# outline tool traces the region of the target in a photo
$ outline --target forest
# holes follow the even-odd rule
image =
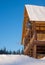
[[[14,50],[15,51],[8,50],[5,48],[1,49],[3,48],[0,49],[0,54],[11,54],[9,55],[14,54],[12,55],[17,54],[24,54],[23,48],[20,52],[20,49],[16,51]]]

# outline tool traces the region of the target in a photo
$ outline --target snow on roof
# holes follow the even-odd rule
[[[45,6],[41,6],[31,5],[25,5],[29,18],[31,21],[45,21]]]
[[[45,57],[42,59],[35,59],[31,57],[29,57],[25,55],[0,55],[0,65],[38,65],[42,64],[40,65],[45,65]]]

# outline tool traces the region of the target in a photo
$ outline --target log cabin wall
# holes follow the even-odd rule
[[[37,37],[36,42],[33,43],[35,43],[34,46],[33,50],[34,48],[33,53],[33,57],[37,58],[41,58],[41,57],[45,56],[45,21],[37,21],[39,22],[35,22],[36,28],[36,30],[35,28],[37,36],[35,37]],[[38,40],[38,44],[37,42]],[[36,45],[36,46],[35,47],[35,45]]]
[[[26,40],[28,39],[29,40],[28,38],[33,37],[32,36],[32,32],[30,28],[30,31],[27,27],[27,24],[29,20],[29,18],[25,7],[24,16],[23,28],[22,39],[24,45],[25,43],[24,41],[26,37],[27,39]]]
[[[27,31],[26,28],[26,23],[28,20],[28,15],[25,7],[24,12],[24,16],[23,27],[22,38],[22,44],[24,44],[24,42],[23,42],[27,32],[25,31]]]
[[[31,23],[28,16],[26,9],[25,7],[24,16],[24,20],[23,25],[23,29],[22,38],[24,39],[22,39],[24,47],[24,54],[31,56],[32,56],[31,52],[32,54],[32,51],[30,51],[30,46],[29,48],[28,45],[30,42],[31,37],[32,39],[33,33],[32,28],[28,29],[27,27],[27,23],[30,22]],[[27,51],[26,49],[28,47]],[[26,50],[26,51],[25,51],[25,50]]]
[[[24,45],[24,54],[28,55],[28,56],[35,57],[35,58],[39,58],[39,55],[41,57],[43,56],[43,53],[45,53],[45,21],[30,21],[28,15],[26,8],[25,8],[25,11],[24,11],[23,33],[22,33],[22,40],[23,42],[22,43]],[[31,28],[29,28],[29,29],[27,28],[27,24],[29,22],[31,24]],[[42,55],[41,55],[42,52]],[[34,45],[32,46],[32,45]],[[36,41],[35,40],[36,40]],[[35,42],[34,41],[35,41]],[[41,44],[42,44],[42,45]],[[44,48],[43,47],[44,47]]]
[[[43,22],[39,21],[37,24],[36,22],[36,26],[37,34],[37,40],[45,40],[45,21],[41,21]]]
[[[38,45],[37,44],[34,44],[34,46],[32,48],[30,44],[31,44],[31,42],[27,42],[28,41],[28,39],[31,41],[31,39],[29,39],[30,37],[25,36],[27,37],[26,43],[25,44],[27,43],[27,45],[24,46],[26,51],[25,52],[24,54],[31,56],[31,57],[40,58],[44,56],[44,53],[45,53],[45,44],[44,44],[45,42],[43,43],[43,41],[45,41],[45,26],[43,24],[45,24],[45,22],[42,23],[40,22],[40,23],[38,22],[38,24],[36,22],[33,21],[33,23],[32,23],[32,30],[29,31],[33,31],[33,34],[35,33],[35,37],[34,37],[34,40],[38,40],[39,41],[39,40],[42,41],[42,42],[39,42]],[[26,50],[26,47],[28,48],[28,50]],[[31,33],[28,33],[29,36]],[[39,28],[41,26],[41,28]],[[44,27],[42,28],[42,26]],[[42,43],[42,45],[40,43]],[[40,25],[37,25],[40,24]],[[41,35],[41,38],[40,35]],[[38,35],[38,34],[40,34]],[[33,37],[33,35],[32,36]],[[37,43],[37,41],[36,42]],[[39,48],[41,48],[39,49]],[[44,35],[44,36],[43,36]],[[25,38],[26,39],[26,38]],[[32,43],[33,44],[33,43]],[[39,44],[40,44],[40,45]],[[44,48],[43,48],[44,47]],[[41,54],[42,53],[42,54]]]

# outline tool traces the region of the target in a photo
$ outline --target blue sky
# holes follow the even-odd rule
[[[9,50],[15,50],[22,49],[21,41],[22,33],[22,27],[24,15],[24,5],[27,4],[31,4],[38,5],[45,6],[45,0],[0,0],[0,48],[4,48],[5,47]]]

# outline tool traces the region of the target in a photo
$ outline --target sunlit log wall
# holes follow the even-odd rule
[[[24,16],[23,28],[22,37],[22,43],[24,46],[24,54],[28,55],[32,57],[39,58],[44,56],[45,54],[45,21],[30,21],[29,16],[28,18],[28,14],[25,7]],[[31,25],[32,26],[27,26],[28,21]],[[29,27],[29,28],[28,29],[28,27]]]

